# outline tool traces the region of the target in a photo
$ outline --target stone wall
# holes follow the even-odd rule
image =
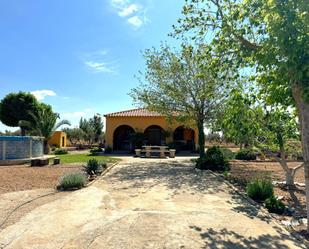
[[[0,160],[6,160],[23,159],[43,156],[43,138],[38,137],[20,136],[0,136]]]

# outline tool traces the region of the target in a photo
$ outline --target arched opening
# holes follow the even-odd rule
[[[182,126],[179,127],[175,129],[173,138],[176,151],[177,150],[190,150],[190,151],[194,150],[195,145],[194,136],[194,131],[193,129]]]
[[[113,135],[113,149],[116,150],[130,151],[132,149],[132,145],[130,139],[131,134],[135,132],[133,128],[127,125],[122,125],[118,127],[117,127]]]
[[[156,125],[152,125],[147,128],[146,128],[144,133],[146,145],[164,145],[165,143],[164,131],[160,126]]]

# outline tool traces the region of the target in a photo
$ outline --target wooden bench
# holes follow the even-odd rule
[[[45,156],[34,158],[31,159],[31,166],[42,166],[49,165],[49,160],[52,159],[56,158],[56,156],[52,155],[47,155]]]

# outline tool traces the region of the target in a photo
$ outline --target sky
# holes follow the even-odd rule
[[[128,94],[130,90],[138,85],[138,80],[134,77],[145,68],[142,52],[147,48],[158,47],[163,40],[175,47],[178,42],[167,35],[172,31],[172,25],[177,23],[177,19],[181,16],[181,10],[184,0],[47,0],[43,1],[33,0],[22,1],[18,0],[0,0],[0,100],[8,93],[21,91],[32,92],[38,100],[51,105],[54,111],[60,114],[61,119],[67,119],[71,121],[73,127],[77,126],[81,117],[88,118],[97,113],[102,114],[134,108],[132,100]],[[3,125],[0,121],[0,131],[7,129],[16,130]]]

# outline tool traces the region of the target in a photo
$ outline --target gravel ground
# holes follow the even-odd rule
[[[27,164],[23,165],[0,166],[0,194],[16,191],[28,190],[44,188],[55,188],[58,182],[59,177],[63,174],[66,173],[80,170],[82,168],[81,164],[59,165],[53,165],[41,167],[32,167]]]

